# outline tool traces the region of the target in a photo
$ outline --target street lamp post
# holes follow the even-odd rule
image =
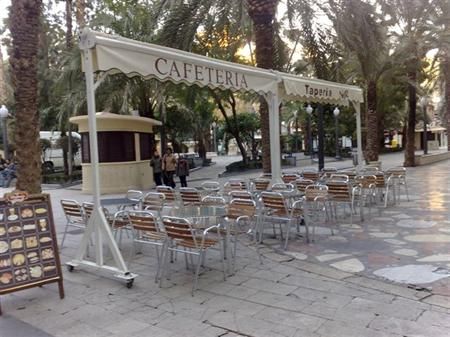
[[[294,113],[295,123],[295,152],[298,153],[298,117],[298,110],[294,110],[293,115]]]
[[[339,149],[339,137],[338,122],[338,118],[340,111],[338,107],[336,107],[333,111],[333,113],[335,117],[335,129],[336,147],[336,152],[335,159],[337,160],[341,160]]]
[[[317,106],[318,116],[318,126],[317,124],[318,132],[318,169],[320,173],[324,167],[324,109],[322,105],[318,104]]]
[[[9,112],[5,105],[2,105],[0,109],[0,118],[2,122],[2,135],[3,139],[4,155],[5,160],[9,159],[8,141],[7,132],[7,119]]]
[[[423,125],[424,123],[423,130],[423,152],[425,156],[428,152],[428,148],[427,144],[428,140],[427,133],[427,110],[428,100],[426,96],[423,96],[420,101],[421,107],[422,105],[423,115]]]
[[[216,139],[216,127],[217,125],[215,121],[212,123],[213,131],[213,140],[214,152],[218,153],[217,152]]]
[[[313,109],[309,103],[307,107],[306,106],[306,111],[308,115],[308,138],[309,148],[309,152],[311,159],[311,163],[313,159],[313,144],[312,140],[311,121],[311,117],[313,110]]]

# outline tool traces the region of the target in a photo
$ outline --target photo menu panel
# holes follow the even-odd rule
[[[51,207],[48,196],[43,196],[42,200],[36,199],[32,202],[26,201],[12,205],[6,204],[0,205],[0,294],[6,293],[36,285],[56,281],[61,278],[61,273],[54,226],[51,211]]]

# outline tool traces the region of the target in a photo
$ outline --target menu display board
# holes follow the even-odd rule
[[[49,195],[33,195],[22,201],[4,199],[0,199],[0,295],[53,282],[58,282],[60,297],[64,298],[64,293],[60,263],[53,217]]]

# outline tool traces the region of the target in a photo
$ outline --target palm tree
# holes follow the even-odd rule
[[[359,0],[344,0],[339,2],[333,1],[329,1],[331,9],[328,15],[333,22],[339,38],[342,42],[345,48],[349,50],[357,60],[359,67],[358,72],[363,79],[366,93],[366,102],[367,106],[366,119],[366,147],[365,152],[366,160],[371,161],[377,161],[379,149],[378,138],[377,95],[377,83],[381,75],[386,69],[387,50],[385,41],[386,35],[378,15],[375,10],[374,6],[366,2]]]
[[[255,39],[255,57],[257,67],[268,69],[274,69],[274,61],[275,47],[274,49],[275,33],[274,24],[278,0],[247,0],[248,13],[253,22],[253,28]],[[259,111],[261,118],[262,153],[263,172],[271,172],[270,134],[269,111],[267,101],[261,96]]]
[[[407,77],[408,97],[408,109],[407,132],[404,166],[415,166],[415,134],[416,116],[418,79],[423,71],[422,61],[431,45],[429,44],[431,28],[434,24],[431,20],[432,7],[429,0],[416,1],[412,2],[408,0],[390,0],[381,2],[384,11],[393,18],[397,29],[392,36],[397,44],[396,49],[393,55],[393,59],[400,59],[399,66],[404,68]],[[395,32],[400,30],[400,33]]]
[[[30,193],[41,193],[41,152],[39,138],[38,85],[38,76],[37,78],[39,34],[41,28],[40,17],[42,9],[42,0],[16,0],[11,3],[10,14],[10,29],[12,40],[12,51],[10,55],[10,61],[15,100],[16,124],[15,140],[16,148],[16,157],[18,165],[17,172],[17,189],[26,191]]]

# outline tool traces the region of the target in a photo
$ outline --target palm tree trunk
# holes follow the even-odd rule
[[[76,20],[79,30],[81,30],[86,25],[85,12],[86,5],[85,0],[76,0]]]
[[[377,105],[377,94],[376,81],[371,79],[368,83],[367,96],[367,104],[368,106],[366,120],[366,127],[367,131],[366,135],[366,159],[369,161],[378,161],[378,123],[376,107]]]
[[[447,122],[446,124],[447,132],[447,148],[449,152],[450,150],[450,57],[448,54],[449,51],[447,51],[446,55],[443,62],[444,73],[445,89],[444,95],[446,103],[446,111],[445,115],[444,115]]]
[[[10,30],[12,38],[12,51],[10,58],[11,71],[16,107],[16,131],[15,136],[17,168],[17,181],[16,188],[31,193],[41,193],[41,155],[39,136],[40,122],[38,108],[38,79],[37,75],[39,34],[41,26],[40,19],[42,4],[42,0],[16,0],[11,2],[10,17]]]
[[[406,142],[405,157],[404,166],[409,167],[415,166],[415,135],[416,113],[416,87],[411,83],[416,83],[416,71],[412,71],[408,73],[409,83],[408,86],[408,102],[409,106],[407,127]]]
[[[252,20],[254,29],[255,39],[255,55],[257,67],[268,69],[274,69],[274,21],[278,0],[247,0],[248,8],[248,13]],[[267,101],[262,97],[260,97],[261,132],[262,138],[262,156],[263,172],[267,173],[271,172],[270,133],[269,112]]]

